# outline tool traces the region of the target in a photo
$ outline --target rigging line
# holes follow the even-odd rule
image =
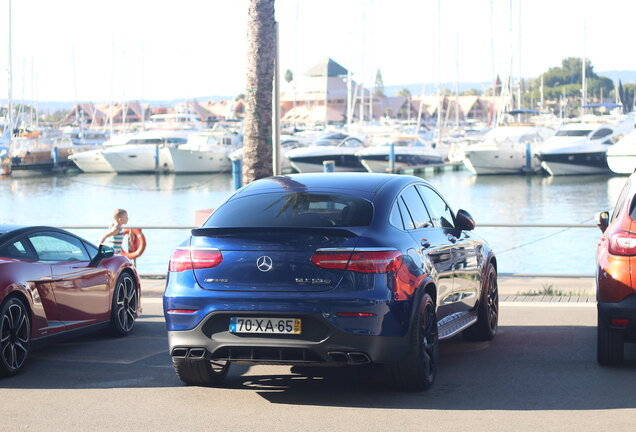
[[[572,229],[572,227],[568,227],[560,230],[551,234],[533,240],[501,251],[497,251],[497,255],[499,256],[508,252],[515,250],[520,249],[525,247],[556,236]],[[594,218],[590,217],[579,223],[584,224],[588,222]]]

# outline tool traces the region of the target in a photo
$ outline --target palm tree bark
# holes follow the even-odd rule
[[[243,184],[247,184],[255,180],[272,175],[273,171],[272,160],[272,107],[275,47],[276,43],[275,34],[274,0],[249,0],[247,34],[248,40],[246,98],[245,105],[243,167],[242,172]]]

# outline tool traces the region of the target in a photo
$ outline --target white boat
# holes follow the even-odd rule
[[[391,144],[393,144],[394,160],[394,168],[397,170],[407,168],[414,168],[434,164],[442,164],[445,160],[439,151],[432,147],[431,143],[425,141],[414,135],[412,136],[395,136],[389,139],[383,140],[375,144],[378,140],[373,140],[372,145],[363,149],[359,150],[356,154],[360,161],[367,171],[377,173],[387,173],[390,169],[390,154]]]
[[[89,173],[114,173],[115,171],[110,165],[104,157],[102,153],[108,147],[127,144],[129,141],[135,134],[121,134],[119,135],[115,135],[105,142],[99,148],[73,153],[69,157],[82,172]]]
[[[634,130],[626,135],[615,144],[608,149],[606,157],[608,166],[613,173],[620,174],[632,174],[636,169],[636,130]]]
[[[230,153],[242,145],[242,135],[237,128],[225,128],[217,124],[214,129],[207,131],[194,132],[188,135],[187,142],[176,147],[169,146],[167,149],[173,162],[173,169],[175,173],[191,173],[222,172],[231,170],[231,161],[229,157]]]
[[[89,145],[97,146],[102,144],[109,139],[109,135],[108,131],[68,126],[62,129],[64,136],[68,137],[74,145],[86,146]]]
[[[140,132],[131,138],[126,144],[107,148],[102,151],[102,155],[114,171],[118,173],[138,173],[161,172],[168,172],[173,170],[173,163],[167,147],[174,147],[186,143],[188,132],[182,131],[160,131],[154,130]]]
[[[535,155],[541,143],[546,139],[554,135],[555,131],[549,128],[529,125],[521,126],[501,126],[491,129],[484,137],[482,142],[466,146],[463,150],[464,155],[463,164],[472,172],[477,175],[490,174],[510,174],[529,173],[538,171],[541,166],[540,160]]]
[[[306,138],[288,135],[287,136],[281,135],[281,141],[280,145],[281,153],[280,157],[281,171],[285,171],[288,172],[294,170],[286,154],[291,150],[306,146]],[[229,155],[230,161],[243,160],[244,149],[242,147],[231,152]]]
[[[324,171],[323,164],[324,161],[334,161],[334,170],[338,172],[365,171],[365,169],[356,155],[356,152],[366,146],[363,141],[355,137],[340,132],[336,132],[322,136],[308,146],[291,150],[287,152],[287,156],[293,168],[302,173],[311,172],[320,172]]]
[[[169,147],[176,147],[187,142],[187,136],[191,133],[202,130],[202,125],[195,115],[187,113],[176,113],[172,114],[159,114],[151,116],[149,130],[140,132],[123,145],[111,147],[103,150],[102,155],[115,172],[120,173],[168,172],[173,170],[173,162],[169,151]]]
[[[599,116],[589,115],[583,117],[582,122],[572,123],[562,126],[553,137],[547,140],[541,145],[539,155],[544,169],[551,175],[603,174],[611,172],[608,166],[606,155],[609,148],[622,137],[634,129],[634,119],[630,116],[623,116],[619,119],[613,119],[608,116]]]

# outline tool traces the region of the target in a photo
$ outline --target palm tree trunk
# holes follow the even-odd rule
[[[275,48],[275,27],[274,0],[249,0],[247,33],[248,41],[246,98],[245,103],[243,167],[242,172],[243,184],[247,184],[255,180],[272,175],[273,171],[272,162],[272,102]]]

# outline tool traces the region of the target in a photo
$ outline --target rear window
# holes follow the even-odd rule
[[[373,214],[373,206],[369,201],[355,196],[336,194],[326,194],[302,192],[292,192],[290,193],[270,193],[237,198],[229,201],[216,210],[204,225],[206,227],[339,227],[368,226],[371,222]]]

